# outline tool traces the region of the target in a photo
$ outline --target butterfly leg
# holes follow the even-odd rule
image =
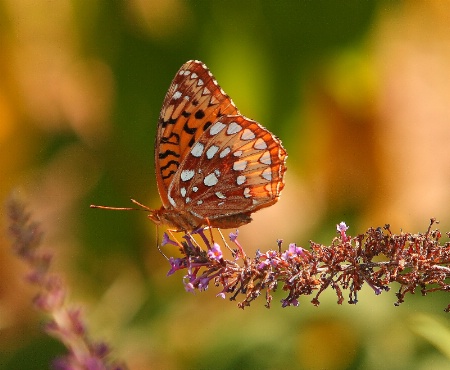
[[[167,231],[170,235],[172,239],[173,240],[177,243],[178,247],[182,249],[183,251],[184,249],[184,247],[181,242],[179,242],[173,233],[176,232],[178,232],[178,230],[172,229],[168,229]]]
[[[168,261],[169,259],[162,251],[159,241],[159,228],[157,224],[156,226],[156,242],[157,248],[161,255],[165,257]]]
[[[214,239],[212,231],[212,226],[211,228],[210,222],[208,218],[205,218],[206,223],[208,226],[209,232],[210,230],[211,243],[214,244]]]

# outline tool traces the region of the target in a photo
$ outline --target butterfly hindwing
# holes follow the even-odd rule
[[[174,201],[176,208],[186,210],[199,217],[212,219],[247,212],[253,212],[276,202],[284,185],[282,179],[284,174],[286,153],[280,144],[280,141],[258,123],[241,115],[228,115],[220,118],[206,131],[199,138],[181,164],[179,171],[174,177],[169,190],[170,199]]]

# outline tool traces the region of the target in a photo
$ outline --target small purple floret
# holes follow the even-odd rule
[[[281,258],[286,261],[293,258],[303,255],[303,248],[299,247],[294,243],[290,243],[289,245],[289,249],[287,251],[283,253]]]
[[[188,292],[194,292],[195,290],[194,285],[190,282],[188,283],[186,283],[185,286],[185,290]]]
[[[237,229],[235,233],[231,233],[230,232],[229,237],[232,242],[236,242],[238,235],[239,231]]]
[[[169,244],[173,245],[178,246],[178,245],[175,241],[171,240],[168,234],[166,233],[164,233],[162,238],[161,245],[162,246]]]
[[[199,281],[198,289],[201,291],[206,291],[208,288],[209,283],[210,279],[207,277],[203,278],[200,278]]]
[[[171,268],[167,274],[167,276],[169,276],[173,274],[174,272],[183,268],[184,268],[183,259],[170,257],[169,260],[170,265],[171,263]]]
[[[290,306],[298,307],[299,305],[299,303],[297,299],[283,299],[281,300],[282,304],[283,309],[284,308]]]
[[[347,241],[348,239],[346,232],[349,228],[349,226],[347,226],[345,222],[342,222],[337,225],[336,226],[337,230],[341,235],[341,237],[343,241]]]
[[[223,259],[223,255],[219,244],[215,243],[214,243],[212,247],[208,250],[207,254],[209,259],[219,261]]]

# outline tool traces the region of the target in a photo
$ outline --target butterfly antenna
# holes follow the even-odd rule
[[[131,199],[131,202],[137,205],[142,208],[142,209],[147,211],[152,212],[152,210],[146,206],[142,204],[134,199]]]
[[[140,211],[144,210],[149,212],[153,211],[146,206],[133,199],[131,199],[131,202],[139,206],[141,208],[121,207],[116,207],[104,206],[90,204],[90,208],[102,209],[109,210],[130,211],[135,210],[140,210]]]

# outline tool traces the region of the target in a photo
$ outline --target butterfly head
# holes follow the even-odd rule
[[[149,210],[148,218],[156,225],[158,226],[163,224],[162,220],[161,219],[161,209],[157,209],[155,210]]]

